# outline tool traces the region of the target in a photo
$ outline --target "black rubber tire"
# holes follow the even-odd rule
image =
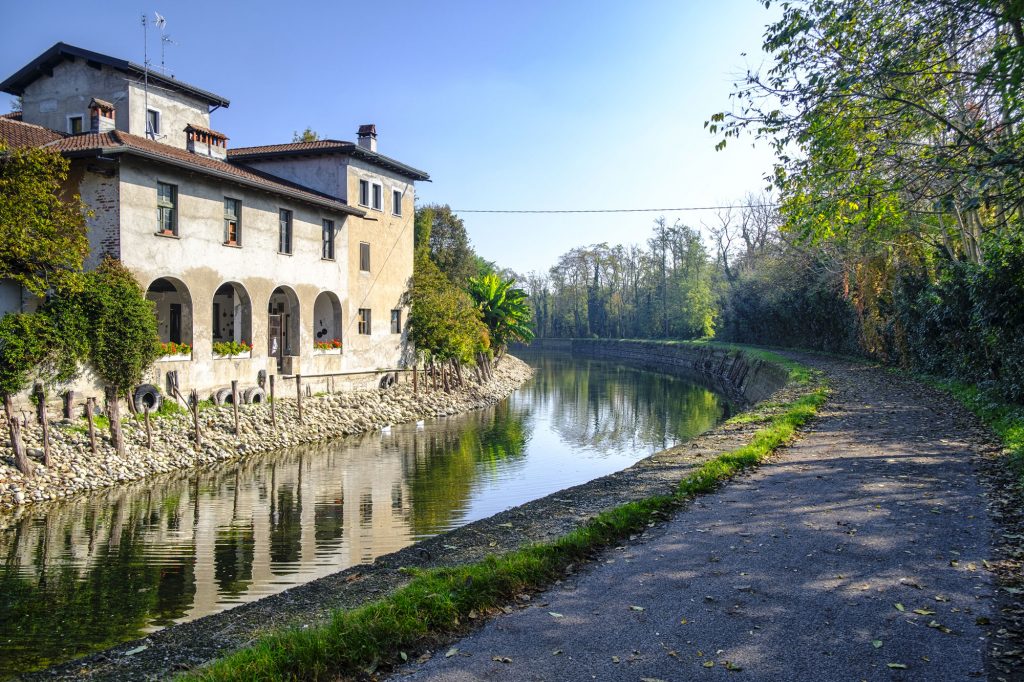
[[[386,373],[381,379],[379,385],[380,389],[387,389],[394,385],[395,382],[394,375],[390,373]]]
[[[136,410],[140,414],[144,413],[146,406],[149,406],[150,412],[154,412],[160,409],[163,401],[163,397],[156,386],[147,383],[137,386],[132,395],[132,400]]]
[[[232,393],[231,388],[222,388],[213,393],[213,397],[214,403],[219,406],[228,405],[232,404]]]
[[[257,386],[249,387],[243,392],[242,399],[245,404],[261,404],[266,402],[266,393],[261,387]]]

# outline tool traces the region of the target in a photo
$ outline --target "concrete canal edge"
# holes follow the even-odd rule
[[[690,441],[648,457],[625,470],[553,494],[378,558],[373,564],[354,567],[225,612],[175,626],[97,654],[30,675],[24,679],[152,679],[191,669],[255,642],[263,634],[287,625],[312,626],[325,622],[335,609],[350,609],[378,600],[410,582],[410,568],[461,566],[536,543],[550,542],[579,529],[599,514],[633,501],[674,494],[680,482],[704,463],[750,444],[757,432],[792,403],[821,389],[819,381],[786,381],[794,374],[792,364],[763,352],[701,344],[579,340],[558,348],[539,343],[540,350],[566,350],[584,356],[610,359],[727,384],[732,395],[771,400],[744,418],[730,420]]]

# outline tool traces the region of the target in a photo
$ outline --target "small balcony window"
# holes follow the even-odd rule
[[[237,199],[225,197],[224,202],[224,244],[234,246],[241,246],[241,201]]]
[[[178,235],[177,216],[177,187],[173,184],[157,182],[157,204],[158,217],[157,233],[164,235]]]

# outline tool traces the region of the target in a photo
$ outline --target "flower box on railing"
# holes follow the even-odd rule
[[[342,342],[340,338],[334,338],[334,339],[323,341],[318,340],[314,342],[314,355],[334,355],[341,354],[342,348]]]
[[[227,342],[213,342],[212,349],[215,359],[245,359],[251,357],[252,347],[245,342],[225,341]]]
[[[223,355],[214,353],[214,359],[221,360],[226,359],[230,360],[241,359],[247,359],[251,358],[251,351],[247,351],[238,353]]]
[[[340,355],[343,349],[339,348],[314,348],[314,355]]]
[[[162,355],[157,360],[163,362],[182,361],[191,361],[192,349],[190,345],[178,342],[160,342],[160,347]]]
[[[192,359],[190,354],[171,354],[162,356],[157,359],[158,362],[168,362],[189,361]]]

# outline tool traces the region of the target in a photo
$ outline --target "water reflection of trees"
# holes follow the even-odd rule
[[[511,468],[524,456],[530,435],[529,410],[514,409],[507,400],[492,407],[469,413],[444,422],[446,428],[435,428],[414,440],[414,448],[406,453],[405,462],[411,497],[411,527],[417,537],[428,536],[451,527],[452,520],[459,517],[467,507],[476,481],[497,467]]]
[[[614,450],[665,448],[703,432],[719,421],[726,407],[723,397],[697,384],[672,376],[640,372],[606,361],[578,359],[555,356],[534,359],[535,379],[516,395],[515,400],[524,402],[549,415],[554,429],[565,443],[576,449],[599,453]]]

